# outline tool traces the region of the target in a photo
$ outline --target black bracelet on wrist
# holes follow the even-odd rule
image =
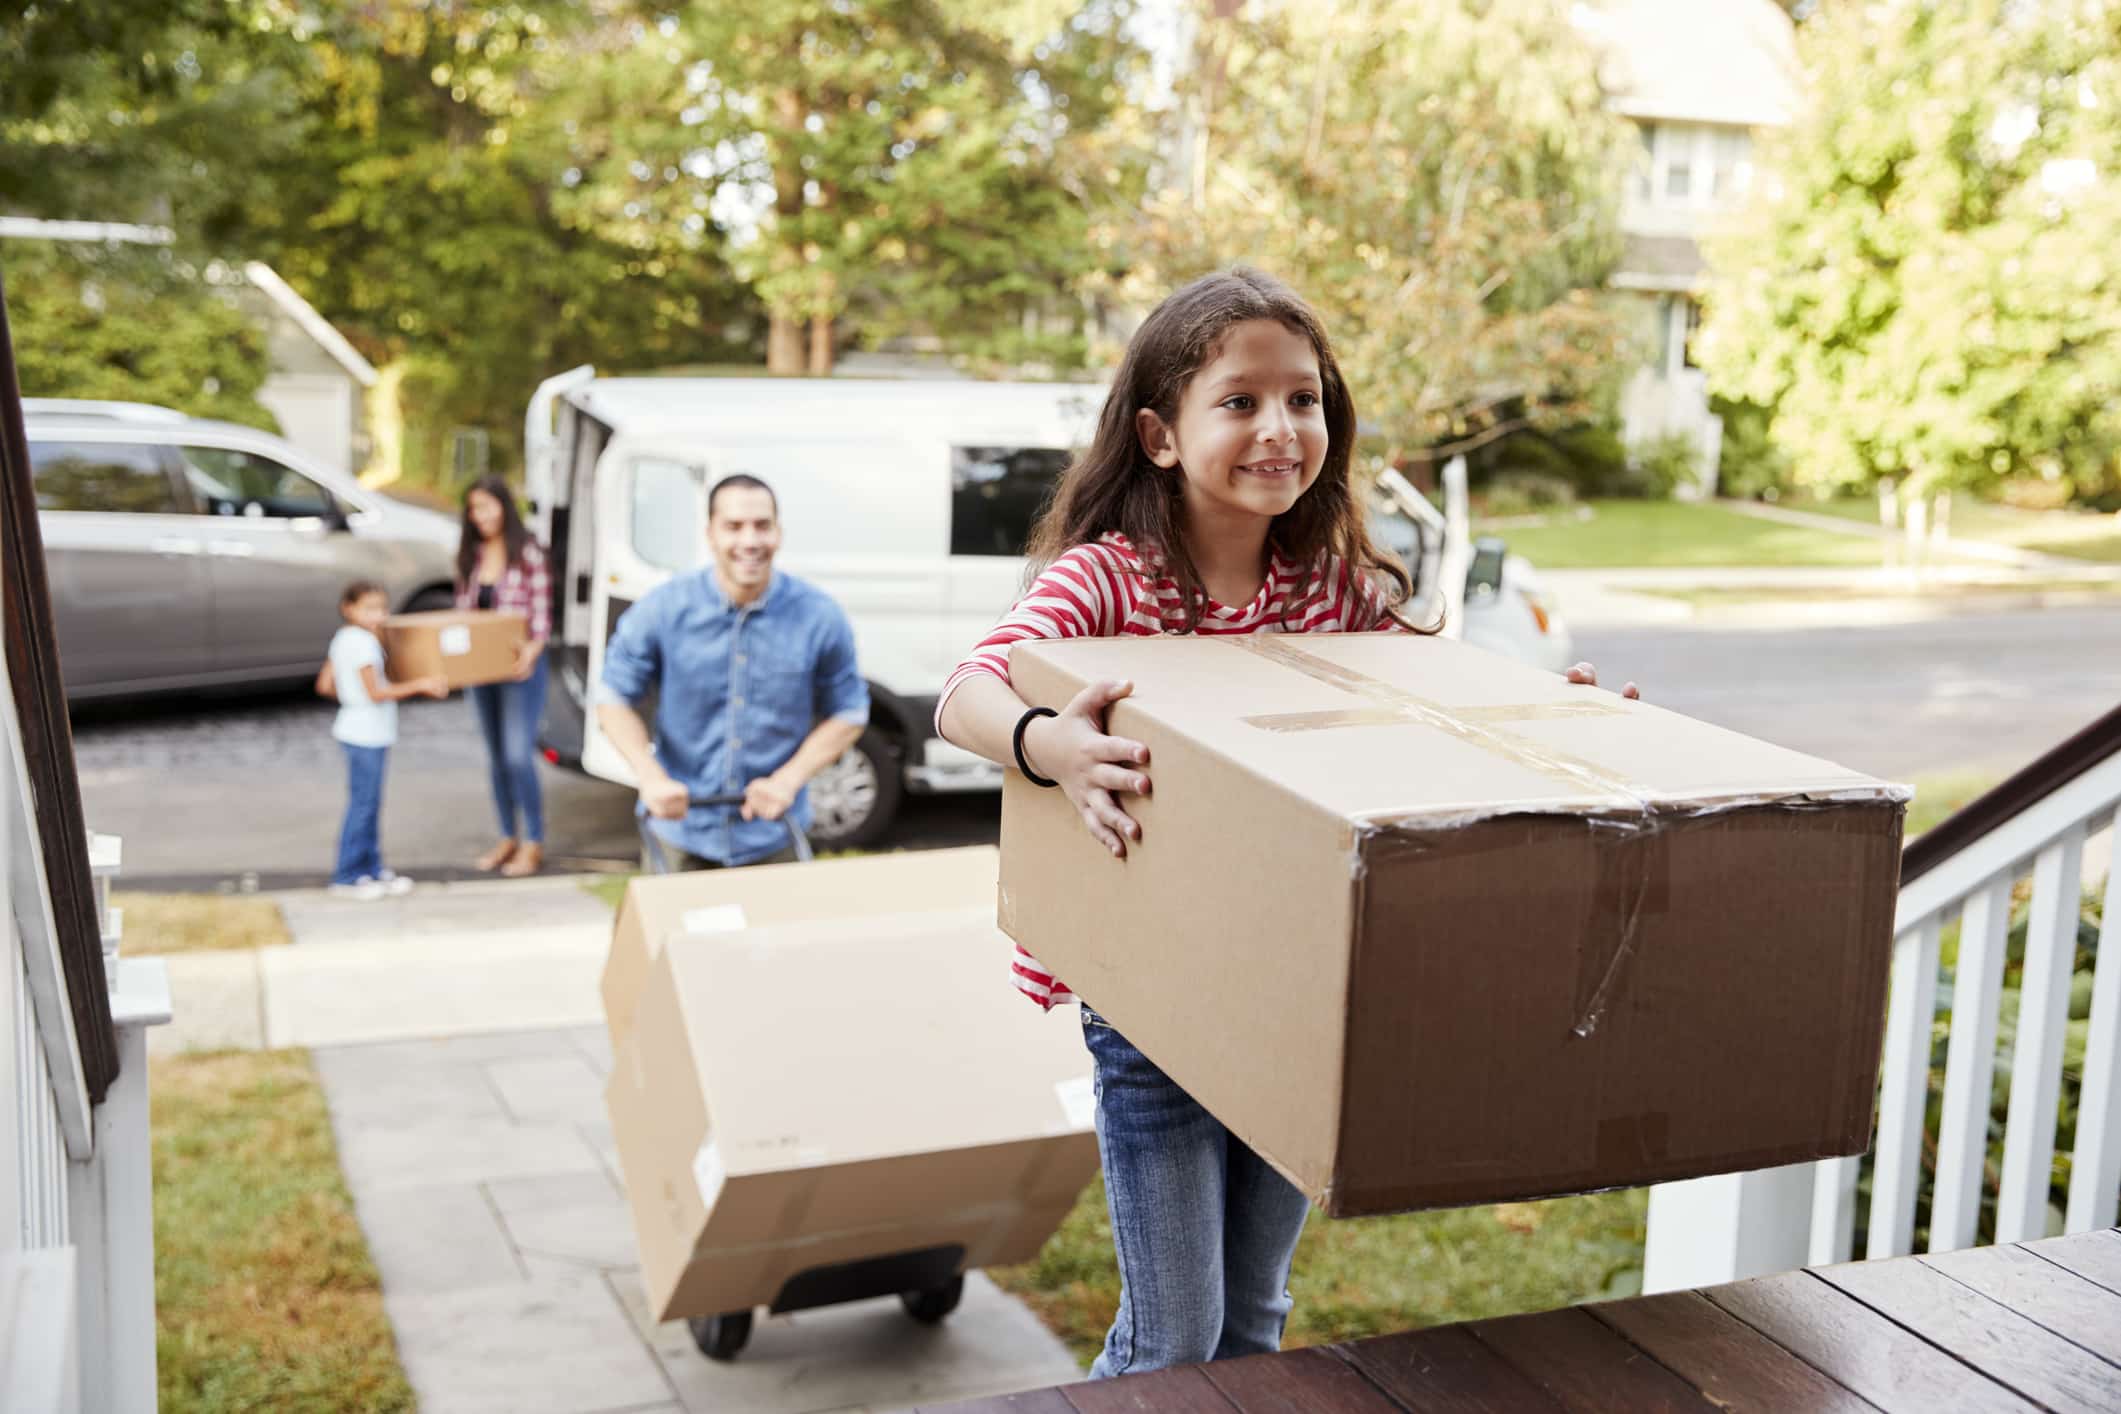
[[[1041,717],[1055,717],[1059,714],[1051,708],[1035,707],[1026,711],[1017,723],[1013,733],[1012,746],[1016,764],[1026,779],[1035,785],[1048,788],[1056,787],[1058,782],[1040,775],[1029,764],[1024,751],[1024,737],[1030,722]]]

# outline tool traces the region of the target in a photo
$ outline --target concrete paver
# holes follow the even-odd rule
[[[513,1281],[438,1293],[395,1291],[385,1270],[385,1305],[397,1337],[400,1358],[425,1414],[578,1414],[668,1402],[674,1391],[598,1273],[547,1271]]]
[[[166,958],[171,984],[173,1015],[171,1023],[148,1029],[148,1049],[150,1056],[209,1050],[262,1048],[265,1031],[258,949],[172,954]]]
[[[478,1185],[445,1183],[365,1191],[357,1200],[357,1213],[379,1270],[390,1272],[390,1291],[405,1294],[450,1291],[518,1281],[526,1274],[497,1213]]]

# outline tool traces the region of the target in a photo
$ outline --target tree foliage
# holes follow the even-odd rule
[[[208,277],[161,248],[21,240],[0,247],[0,276],[4,276],[20,389],[24,395],[143,401],[270,429],[276,424],[254,396],[268,374],[264,335]]]
[[[1609,400],[1621,365],[1622,323],[1598,291],[1618,256],[1617,201],[1633,140],[1625,123],[1604,110],[1592,55],[1550,0],[1339,0],[1314,6],[1200,6],[1196,63],[1182,83],[1172,163],[1133,228],[1115,232],[1133,296],[1146,301],[1204,270],[1244,261],[1285,277],[1321,310],[1364,413],[1394,446],[1438,452],[1481,443],[1525,425],[1558,426],[1582,420]]]
[[[2121,145],[2121,0],[1885,0],[1870,4],[1826,4],[1798,31],[1811,105],[1762,156],[1770,174],[1730,234],[1710,245],[1716,278],[1698,351],[1719,394],[1774,409],[1773,432],[1802,482],[1826,489],[1900,476],[1915,493],[2026,476],[2068,478],[2084,498],[2121,495],[2121,265],[2121,188],[2112,165]]]
[[[965,0],[880,0],[862,5],[804,0],[753,0],[743,5],[681,6],[658,18],[629,68],[635,113],[592,172],[603,199],[662,221],[719,216],[730,229],[732,261],[770,314],[769,365],[777,372],[829,372],[842,335],[865,341],[924,332],[955,352],[1076,364],[1084,351],[1072,328],[1042,343],[1036,316],[1067,295],[1087,266],[1086,211],[1124,178],[1115,163],[1108,121],[1123,103],[1141,52],[1126,33],[1132,0],[1017,0],[1000,6]]]

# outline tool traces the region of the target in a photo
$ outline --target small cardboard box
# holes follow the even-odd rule
[[[1030,704],[1058,707],[1094,680],[1133,679],[1135,691],[1111,710],[1107,729],[1150,747],[1153,794],[1127,803],[1144,834],[1120,862],[1091,839],[1065,798],[1012,774],[1005,789],[1000,924],[1224,1123],[1335,1217],[1545,1196],[1849,1155],[1867,1147],[1880,1051],[1906,790],[1444,639],[1397,635],[1263,635],[1020,643],[1010,659],[1015,686]]]
[[[999,851],[991,845],[946,850],[919,851],[667,875],[641,875],[630,881],[619,911],[600,986],[613,1044],[623,1044],[631,1028],[637,1000],[666,937],[677,934],[716,935],[770,925],[903,912],[981,906],[993,910],[999,867]]]
[[[832,920],[731,933],[673,936],[658,953],[628,1041],[616,1047],[606,1098],[637,1236],[648,1306],[657,1320],[769,1307],[798,1310],[825,1273],[872,1259],[939,1250],[947,1272],[1031,1259],[1058,1226],[1098,1167],[1090,1060],[1073,1019],[1042,1015],[1008,985],[1009,942],[994,926],[991,907]]]
[[[518,651],[528,632],[523,614],[492,611],[452,609],[393,615],[385,621],[383,634],[392,680],[401,681],[434,675],[444,676],[452,690],[506,681],[513,677]]]

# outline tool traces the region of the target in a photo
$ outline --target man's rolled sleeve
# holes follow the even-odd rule
[[[835,606],[824,629],[825,639],[818,661],[815,707],[818,716],[865,726],[870,718],[870,698],[866,682],[859,669],[851,626],[844,613]]]
[[[632,706],[639,702],[658,681],[661,665],[658,594],[652,593],[624,612],[607,643],[596,699],[599,703]]]

